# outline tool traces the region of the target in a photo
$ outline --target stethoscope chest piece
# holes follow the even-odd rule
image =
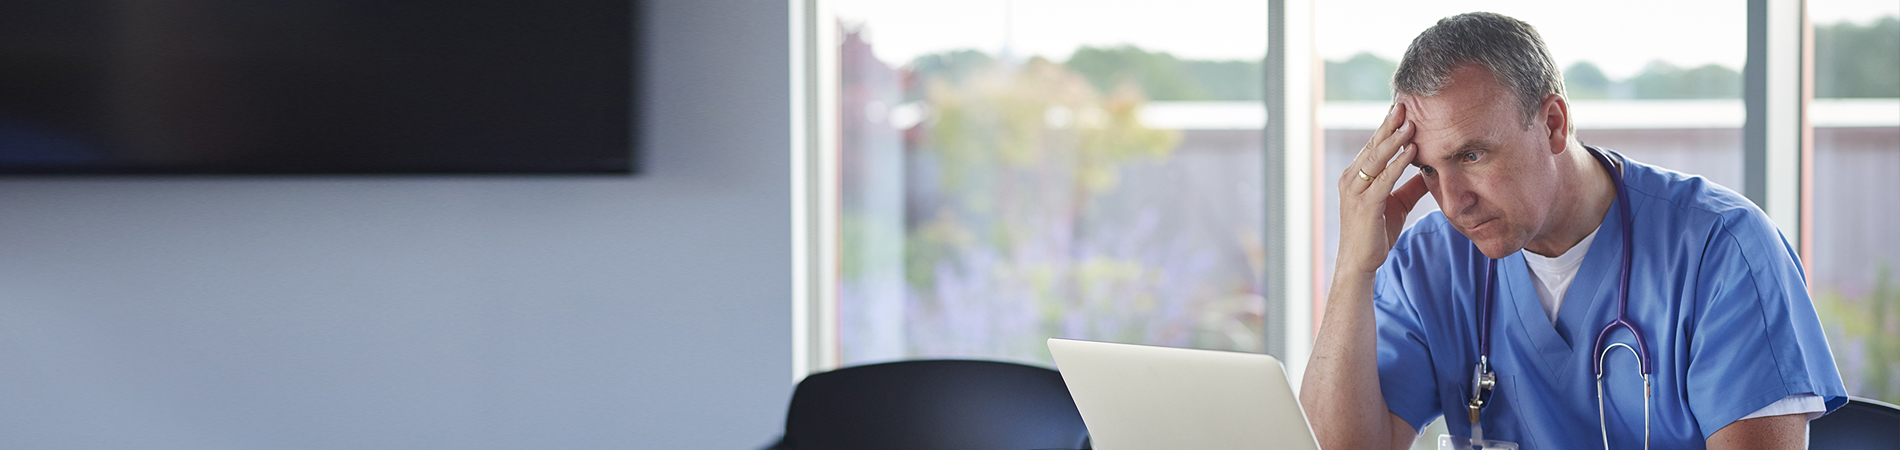
[[[1498,376],[1491,368],[1486,357],[1481,357],[1480,362],[1474,369],[1471,382],[1472,394],[1467,403],[1470,423],[1475,424],[1479,422],[1481,410],[1491,397],[1491,392],[1498,386]]]

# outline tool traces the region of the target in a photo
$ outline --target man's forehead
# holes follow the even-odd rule
[[[1406,106],[1406,122],[1416,128],[1412,139],[1419,152],[1420,163],[1428,164],[1443,159],[1450,159],[1466,148],[1486,146],[1497,127],[1515,125],[1515,104],[1508,91],[1496,83],[1487,72],[1477,68],[1475,72],[1464,70],[1454,70],[1451,83],[1435,95],[1427,96],[1400,93],[1394,100]]]
[[[1484,132],[1484,128],[1476,125],[1482,122],[1482,115],[1475,110],[1445,103],[1442,96],[1424,97],[1413,96],[1403,100],[1407,113],[1406,121],[1416,128],[1411,139],[1419,152],[1419,162],[1427,164],[1449,157]]]

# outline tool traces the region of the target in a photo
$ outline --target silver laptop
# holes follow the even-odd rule
[[[1275,358],[1261,354],[1185,349],[1058,339],[1048,339],[1049,349],[1090,433],[1093,448],[1102,450],[1195,449],[1318,449],[1318,445],[1286,377],[1283,365]]]

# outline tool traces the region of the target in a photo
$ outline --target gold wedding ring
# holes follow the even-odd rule
[[[1368,175],[1362,170],[1358,170],[1357,174],[1360,179],[1364,181],[1370,182],[1376,179],[1378,177]]]

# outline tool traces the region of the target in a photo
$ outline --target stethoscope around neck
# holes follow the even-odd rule
[[[1648,449],[1649,421],[1650,376],[1653,372],[1645,336],[1627,314],[1629,285],[1633,249],[1633,218],[1621,171],[1600,151],[1586,147],[1594,158],[1609,172],[1617,191],[1616,202],[1622,227],[1621,266],[1615,318],[1598,332],[1592,353],[1598,355],[1592,367],[1595,380],[1599,421],[1605,448],[1608,449],[1607,426],[1604,415],[1603,398],[1604,362],[1614,348],[1626,349],[1639,360],[1644,387],[1644,448]],[[1495,301],[1497,259],[1487,260],[1487,265],[1479,292],[1479,359],[1474,368],[1471,383],[1471,397],[1466,404],[1475,439],[1482,439],[1479,423],[1481,409],[1490,401],[1492,391],[1499,385],[1499,380],[1489,361],[1491,350],[1491,323]],[[1628,330],[1634,337],[1635,347],[1622,343],[1609,343],[1610,335],[1619,328]]]

